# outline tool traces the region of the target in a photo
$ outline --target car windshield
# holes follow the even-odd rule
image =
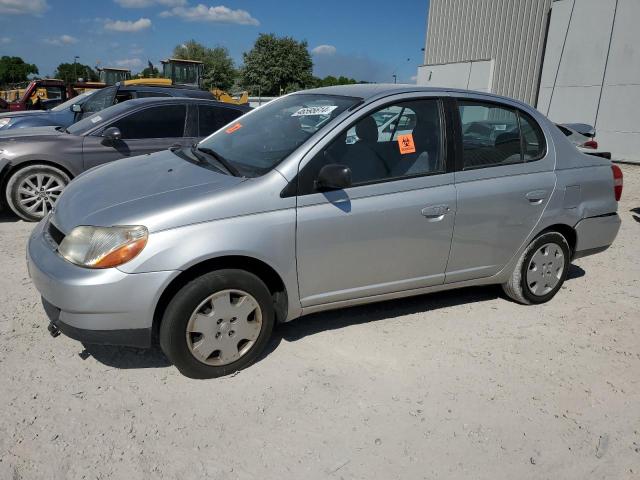
[[[62,111],[71,108],[72,105],[80,103],[87,97],[95,92],[97,90],[90,90],[77,96],[72,98],[61,104],[51,109],[51,111]]]
[[[198,146],[203,149],[210,149],[230,163],[244,176],[251,177],[259,176],[271,170],[311,137],[326,124],[343,112],[360,101],[359,98],[317,94],[294,94],[273,101],[245,116],[205,139]]]
[[[67,132],[74,135],[81,135],[98,125],[113,118],[130,109],[129,102],[123,102],[107,108],[82,119],[67,128]]]

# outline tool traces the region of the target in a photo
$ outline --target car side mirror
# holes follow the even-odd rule
[[[106,141],[110,143],[114,143],[122,139],[122,135],[120,130],[116,127],[110,127],[105,130],[104,131],[102,135]]]
[[[335,190],[339,190],[351,187],[352,185],[352,173],[350,168],[344,165],[336,164],[329,164],[322,167],[315,182],[315,189],[318,191]]]
[[[79,104],[73,104],[71,107],[71,111],[75,113],[82,113],[82,106]]]

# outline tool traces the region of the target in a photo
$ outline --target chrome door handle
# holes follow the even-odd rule
[[[547,195],[547,192],[543,190],[535,190],[537,191],[532,191],[526,194],[525,196],[529,203],[535,205],[540,205],[545,199]]]
[[[436,205],[434,206],[430,206],[426,207],[421,210],[421,214],[425,217],[431,221],[439,221],[443,219],[446,214],[450,212],[450,207],[447,205]]]

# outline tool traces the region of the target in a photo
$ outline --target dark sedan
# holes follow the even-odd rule
[[[215,98],[211,92],[197,89],[174,86],[159,86],[143,84],[135,84],[129,85],[125,83],[107,87],[99,90],[86,92],[71,99],[49,110],[29,110],[14,112],[0,113],[0,132],[12,129],[45,126],[58,126],[67,127],[82,119],[117,103],[137,98],[160,97],[182,97],[214,100]]]
[[[36,222],[49,212],[62,191],[72,178],[89,169],[118,159],[151,153],[175,146],[188,147],[249,111],[249,107],[223,103],[215,101],[184,98],[145,98],[132,100],[109,107],[78,122],[67,128],[50,126],[10,130],[4,133],[0,131],[0,183],[7,206],[23,219]]]

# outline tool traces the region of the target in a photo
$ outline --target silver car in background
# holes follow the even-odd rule
[[[157,342],[182,374],[199,379],[229,374],[252,363],[266,346],[275,322],[286,322],[309,313],[475,285],[501,284],[509,297],[522,304],[539,304],[550,300],[564,283],[571,260],[603,251],[611,245],[621,225],[616,206],[622,191],[621,170],[606,159],[582,154],[538,111],[520,102],[484,93],[394,85],[356,85],[304,91],[277,99],[225,126],[192,149],[174,149],[113,163],[78,176],[60,196],[54,212],[38,224],[28,242],[28,268],[50,320],[51,334],[63,333],[83,342],[147,347]],[[375,117],[412,118],[411,124],[381,136]],[[358,140],[348,140],[353,129]]]

